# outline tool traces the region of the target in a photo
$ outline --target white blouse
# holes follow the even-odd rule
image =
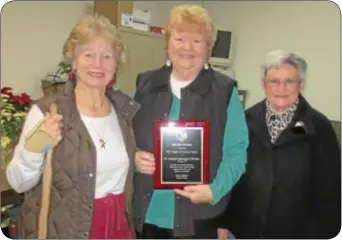
[[[92,117],[81,115],[81,118],[87,129],[96,147],[97,157],[96,187],[95,194],[95,198],[100,198],[105,197],[108,193],[118,194],[123,192],[129,166],[129,158],[125,146],[123,138],[117,117],[116,112],[113,107],[111,114],[105,117]],[[45,153],[35,153],[27,151],[24,147],[25,139],[27,135],[36,124],[45,117],[38,106],[34,105],[28,113],[18,145],[16,146],[12,160],[6,170],[7,178],[8,182],[16,192],[21,193],[29,190],[35,186],[41,178]],[[100,137],[106,142],[105,149],[101,147]]]

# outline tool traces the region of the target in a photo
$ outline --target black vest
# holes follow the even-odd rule
[[[195,80],[181,91],[180,120],[209,120],[209,131],[210,139],[209,158],[210,172],[209,180],[212,181],[215,176],[222,157],[222,148],[227,115],[227,110],[231,94],[236,82],[226,76],[214,71],[210,68],[201,71]],[[172,103],[172,93],[169,82],[171,71],[171,67],[164,66],[156,70],[146,72],[139,75],[137,79],[137,89],[134,99],[142,105],[139,111],[135,116],[133,120],[133,126],[137,147],[144,151],[153,152],[154,147],[153,142],[153,130],[155,120],[168,120],[170,108]],[[219,202],[215,205],[207,204],[192,204],[188,199],[181,197],[177,197],[175,208],[175,235],[184,236],[193,234],[192,219],[213,218],[222,212],[228,203],[228,195]],[[153,190],[154,177],[136,172],[135,177],[135,186],[134,203],[136,223],[138,231],[142,231],[142,226]]]

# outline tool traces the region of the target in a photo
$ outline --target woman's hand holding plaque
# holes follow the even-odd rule
[[[137,151],[135,155],[135,164],[138,171],[144,174],[153,175],[155,171],[155,158],[153,154],[145,151]]]

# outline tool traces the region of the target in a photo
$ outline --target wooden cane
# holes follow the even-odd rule
[[[53,148],[52,148],[48,150],[46,155],[42,180],[41,207],[38,222],[38,239],[46,239],[47,237],[48,225],[48,218],[50,203],[51,186],[52,178],[52,162]],[[56,114],[57,114],[57,106],[54,102],[50,107],[50,113],[52,116]]]

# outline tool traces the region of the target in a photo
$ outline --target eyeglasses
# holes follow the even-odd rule
[[[280,87],[281,83],[282,84],[286,85],[284,86],[290,88],[297,86],[300,82],[300,80],[296,80],[290,79],[283,81],[282,81],[278,79],[267,79],[269,80],[265,80],[265,81],[269,86],[274,88],[279,87]]]

